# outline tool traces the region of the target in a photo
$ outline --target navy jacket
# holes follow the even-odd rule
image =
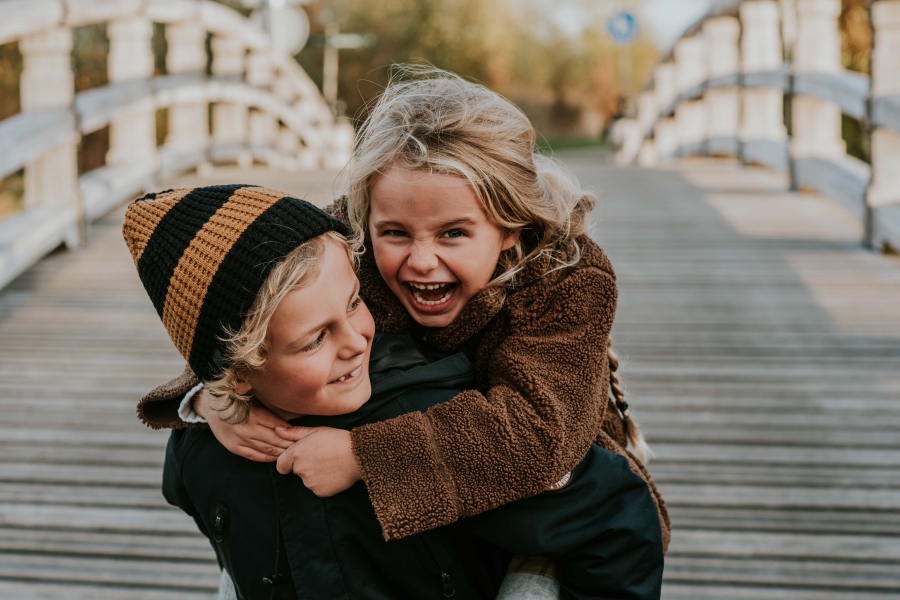
[[[630,471],[626,459],[594,446],[574,471],[570,482],[562,489],[512,503],[455,524],[386,543],[362,481],[332,498],[317,498],[296,475],[279,475],[272,464],[258,463],[233,455],[218,443],[208,429],[173,430],[167,450],[163,486],[165,498],[191,515],[215,548],[220,565],[230,573],[241,600],[302,598],[379,600],[443,598],[494,599],[511,554],[546,555],[556,559],[564,599],[603,598],[658,600],[663,561],[661,534],[656,510],[645,481]],[[474,368],[469,356],[462,352],[448,356],[427,350],[402,334],[377,334],[369,366],[373,387],[371,400],[353,414],[324,417],[303,417],[296,424],[347,429],[429,407],[473,386]]]

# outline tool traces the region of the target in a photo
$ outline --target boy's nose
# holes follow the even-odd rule
[[[345,359],[349,359],[359,355],[365,352],[368,346],[368,339],[354,327],[352,323],[348,321],[343,329],[342,336],[342,342],[341,350],[339,354],[340,358]]]

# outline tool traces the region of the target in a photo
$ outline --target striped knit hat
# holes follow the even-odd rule
[[[145,195],[128,206],[122,233],[132,255],[141,280],[176,347],[202,381],[215,380],[224,366],[222,336],[239,329],[259,290],[273,267],[290,252],[307,241],[329,231],[349,235],[348,227],[308,202],[289,197],[284,193],[265,188],[245,185],[221,185],[192,189],[179,189]]]

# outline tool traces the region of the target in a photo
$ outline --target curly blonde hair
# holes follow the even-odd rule
[[[516,244],[499,256],[497,274],[489,285],[516,286],[516,275],[530,262],[545,256],[551,258],[547,272],[576,265],[581,259],[581,250],[576,238],[587,231],[587,218],[597,204],[597,195],[581,187],[579,181],[557,160],[534,152],[537,134],[528,118],[516,105],[489,89],[431,65],[397,65],[390,80],[359,132],[349,177],[348,212],[357,247],[362,247],[366,236],[371,190],[376,180],[392,166],[462,177],[471,185],[486,214],[508,233],[520,232]],[[619,361],[609,344],[610,392],[622,417],[629,445],[640,460],[645,461],[652,455],[637,424],[631,416],[617,370]]]
[[[586,231],[586,218],[595,206],[596,196],[580,186],[577,180],[555,159],[535,153],[536,132],[525,114],[512,103],[484,86],[469,82],[454,74],[426,65],[401,65],[396,68],[389,83],[373,107],[358,136],[349,177],[348,204],[350,223],[360,243],[365,237],[372,185],[391,166],[462,177],[471,185],[487,215],[508,232],[520,232],[517,243],[500,256],[498,275],[490,284],[514,283],[515,275],[529,262],[541,256],[550,256],[555,259],[551,270],[576,264],[581,258],[575,238]]]
[[[227,345],[224,355],[227,366],[217,379],[203,384],[218,400],[212,408],[220,413],[219,419],[236,425],[245,422],[249,416],[252,394],[243,395],[236,391],[237,384],[248,372],[262,370],[265,366],[270,344],[268,336],[269,325],[279,304],[290,292],[306,287],[319,275],[322,257],[329,241],[338,244],[346,251],[349,258],[355,262],[355,256],[347,239],[335,231],[329,231],[302,244],[289,253],[271,271],[259,291],[240,328],[235,332],[230,332],[222,340]]]

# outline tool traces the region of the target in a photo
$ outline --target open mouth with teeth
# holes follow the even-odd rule
[[[360,374],[362,370],[362,364],[348,373],[347,373],[329,383],[344,383],[356,379]]]
[[[409,290],[413,300],[419,307],[432,310],[440,308],[447,304],[450,301],[458,287],[458,283],[431,283],[427,284],[408,282],[406,284]]]

